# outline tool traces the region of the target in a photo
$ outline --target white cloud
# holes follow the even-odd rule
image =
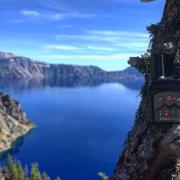
[[[23,15],[30,16],[40,16],[39,12],[30,10],[24,10],[21,12]]]
[[[130,53],[126,53],[124,54],[120,54],[104,55],[67,55],[59,54],[47,55],[43,57],[43,56],[41,57],[48,59],[60,59],[58,60],[64,59],[62,60],[70,59],[75,60],[73,59],[80,60],[78,59],[83,60],[109,60],[107,61],[116,60],[127,60],[129,57],[134,56],[139,56],[136,54]]]
[[[56,13],[44,12],[40,12],[32,10],[25,10],[21,11],[21,14],[28,17],[40,18],[43,19],[54,20],[56,21],[61,20],[65,18],[65,15],[60,13]]]
[[[92,18],[98,16],[94,14],[90,14],[78,13],[67,13],[67,16],[71,17],[82,18],[87,19]]]
[[[59,50],[72,51],[80,49],[74,46],[64,45],[48,45],[47,48],[50,49],[55,50]]]
[[[129,42],[145,42],[149,40],[148,38],[148,34],[144,33],[137,32],[133,32],[115,31],[93,31],[85,30],[85,34],[70,34],[72,35],[66,34],[56,35],[56,39],[72,39],[84,41],[96,41],[94,42],[100,41],[104,41],[114,43],[124,42],[123,43]]]
[[[100,51],[110,51],[111,52],[117,50],[117,49],[112,47],[108,47],[102,46],[103,47],[98,46],[94,46],[88,45],[87,48],[91,50]]]
[[[122,48],[135,50],[141,51],[139,50],[144,51],[148,48],[149,41],[148,40],[146,41],[142,41],[142,42],[137,40],[135,43],[135,41],[133,42],[126,42],[118,43],[114,44],[118,47],[120,48],[118,49]]]
[[[89,34],[103,36],[110,36],[114,37],[115,35],[115,37],[120,36],[126,36],[133,37],[131,36],[136,37],[147,38],[148,36],[148,34],[147,33],[133,32],[121,31],[117,31],[101,30],[97,31],[99,30],[87,30],[85,31]]]
[[[86,44],[80,45],[80,44],[76,46],[60,44],[52,44],[44,46],[45,50],[61,50],[61,52],[66,51],[71,51],[71,53],[86,54],[92,53],[95,54],[107,54],[111,53],[115,51],[118,51],[118,48],[114,47],[103,46],[91,45],[84,45]]]
[[[23,10],[22,9],[21,14],[27,17],[31,17],[38,18],[42,19],[51,20],[57,21],[62,20],[66,18],[82,18],[87,19],[92,18],[97,16],[93,14],[76,13],[72,12],[60,13],[55,13],[51,11],[41,11],[43,12],[32,10]]]
[[[143,53],[147,50],[149,42],[149,38],[148,34],[139,32],[133,32],[117,31],[99,30],[101,31],[94,30],[90,31],[88,30],[84,30],[86,31],[82,34],[62,34],[55,36],[56,40],[63,41],[63,42],[68,41],[79,42],[77,43],[83,44],[86,48],[86,50],[106,53],[116,51],[121,51],[132,53],[136,52]]]
[[[54,50],[62,50],[60,55],[55,53],[57,52],[50,52],[55,54],[48,55],[47,54],[46,59],[67,60],[107,60],[111,61],[112,60],[127,60],[132,56],[136,56],[140,55],[144,53],[148,47],[149,37],[148,39],[148,34],[139,32],[112,31],[106,30],[84,30],[84,33],[80,34],[61,34],[56,36],[56,39],[61,42],[66,42],[70,40],[70,42],[73,42],[77,44],[77,46],[65,45],[61,44],[57,45],[49,45],[48,48]],[[71,50],[71,54],[66,54],[62,51],[68,51],[66,50]]]

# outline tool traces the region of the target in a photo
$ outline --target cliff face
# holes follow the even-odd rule
[[[176,180],[180,178],[180,124],[161,124],[153,123],[151,114],[150,103],[148,96],[148,86],[150,79],[148,72],[148,65],[151,61],[151,57],[147,58],[131,58],[129,62],[132,66],[136,68],[140,71],[145,72],[145,83],[141,91],[142,99],[141,103],[137,112],[134,125],[132,129],[129,133],[124,145],[124,148],[121,154],[120,158],[113,175],[112,179],[115,180]],[[150,30],[152,39],[151,44],[151,53],[156,54],[161,53],[162,49],[162,44],[166,42],[174,42],[175,46],[174,53],[177,51],[176,47],[179,42],[180,38],[180,0],[167,0],[166,3],[162,19],[160,23],[149,27],[148,30]]]
[[[44,69],[48,68],[49,66],[48,64],[44,63],[36,62],[32,62],[30,59],[22,57],[18,57],[10,53],[2,53],[1,51],[0,56],[0,77],[3,78],[13,78],[17,79],[22,78],[30,78],[34,77],[36,78],[40,78],[44,77]]]
[[[141,80],[143,79],[142,75],[138,72],[133,70],[134,72],[133,74],[129,72],[131,68],[129,70],[129,68],[124,71],[107,72],[97,67],[93,66],[85,66],[71,65],[57,64],[59,65],[45,63],[34,61],[28,58],[16,56],[10,53],[4,53],[0,52],[0,79],[32,79],[30,78],[45,79],[52,80],[58,82],[60,82],[64,80],[71,80],[75,81],[78,80],[83,82],[84,81],[88,81],[92,79],[99,80],[107,82],[120,81],[128,78],[132,80]]]
[[[162,48],[162,44],[166,42],[174,42],[175,46],[176,45],[179,43],[180,35],[180,22],[179,24],[180,18],[180,1],[176,0],[166,0],[166,2],[164,12],[160,23],[154,25],[154,24],[148,27],[149,32],[150,31],[152,38],[152,52],[154,53],[158,53],[160,52]]]
[[[25,114],[22,110],[20,105],[19,102],[18,102],[14,100],[9,96],[2,93],[0,93],[0,152],[2,152],[10,148],[13,143],[14,142],[15,142],[18,137],[25,135],[28,131],[34,127],[34,125],[30,122],[27,119]]]

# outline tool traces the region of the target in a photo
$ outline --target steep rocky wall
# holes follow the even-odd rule
[[[160,52],[162,48],[162,44],[165,42],[173,42],[177,45],[180,40],[180,22],[179,24],[180,18],[180,1],[178,0],[166,0],[166,2],[163,15],[160,23],[149,26],[148,29],[151,34],[152,38],[152,53],[158,53]]]
[[[12,144],[16,141],[17,138],[24,135],[34,127],[34,125],[27,119],[25,114],[21,108],[20,104],[9,96],[2,93],[0,93],[0,153],[10,148],[11,148]]]
[[[145,86],[142,93],[142,99],[141,103],[137,112],[135,124],[128,136],[126,140],[124,149],[122,153],[116,169],[114,175],[113,180],[146,180],[170,180],[174,175],[178,176],[179,171],[178,166],[178,161],[180,157],[180,125],[160,124],[151,124],[150,111],[149,107],[150,107],[146,93]]]
[[[148,97],[148,86],[149,78],[147,74],[144,74],[146,80],[144,85],[141,91],[142,98],[141,103],[137,112],[134,125],[125,142],[123,151],[122,152],[120,158],[113,175],[112,180],[175,180],[180,178],[180,125],[176,124],[158,124],[152,123],[152,120],[150,110],[150,103]],[[162,48],[162,43],[172,41],[177,45],[180,40],[180,0],[167,0],[166,3],[162,19],[160,23],[155,25],[151,25],[148,29],[150,31],[152,39],[151,44],[151,53],[160,53]],[[146,68],[145,67],[145,59],[137,59],[130,59],[130,64],[140,71],[144,73],[142,69]]]

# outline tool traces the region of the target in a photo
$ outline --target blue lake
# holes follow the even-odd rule
[[[29,119],[33,121],[38,126],[29,135],[19,142],[19,143],[11,153],[15,159],[21,160],[23,164],[30,164],[33,162],[38,162],[40,169],[47,172],[53,178],[59,175],[62,180],[102,180],[97,175],[99,171],[106,172],[107,175],[111,176],[118,160],[121,149],[126,136],[131,127],[132,127],[136,112],[140,101],[139,90],[134,90],[117,83],[110,83],[96,86],[87,87],[50,87],[50,86],[31,88],[27,86],[24,88],[19,88],[11,86],[7,87],[1,87],[0,90],[5,92],[20,101],[21,104]]]

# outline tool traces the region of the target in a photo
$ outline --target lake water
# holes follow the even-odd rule
[[[37,124],[37,128],[33,130],[30,134],[20,141],[11,152],[15,159],[21,160],[23,164],[30,164],[36,161],[39,165],[41,170],[45,171],[53,178],[59,175],[62,180],[98,180],[102,179],[96,175],[100,171],[106,172],[107,175],[111,176],[116,164],[126,136],[133,124],[135,113],[138,107],[140,101],[139,90],[134,90],[117,83],[102,84],[97,86],[74,87],[30,86],[19,86],[15,83],[14,85],[6,87],[4,86],[0,86],[0,90],[12,95],[12,97],[20,101],[21,104],[29,119]]]

